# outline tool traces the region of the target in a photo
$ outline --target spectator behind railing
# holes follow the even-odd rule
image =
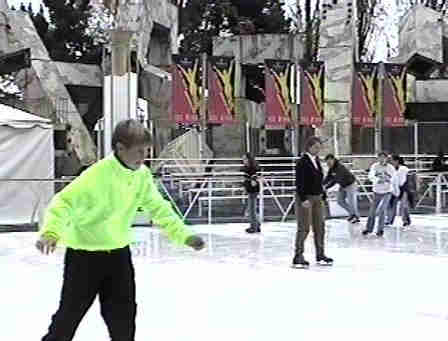
[[[257,162],[254,158],[251,153],[246,153],[243,157],[243,166],[240,171],[244,173],[244,180],[243,185],[248,194],[249,215],[250,219],[250,227],[245,231],[248,233],[257,233],[261,232],[260,223],[257,219],[256,212],[256,204],[257,196],[260,190],[259,179],[257,173],[261,170]]]
[[[445,157],[443,151],[440,151],[438,155],[434,160],[432,166],[432,171],[437,172],[447,172],[448,170],[448,165],[446,165],[445,161]]]

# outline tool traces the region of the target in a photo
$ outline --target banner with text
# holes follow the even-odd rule
[[[378,83],[378,64],[370,63],[355,63],[354,68],[354,76],[352,88],[352,101],[351,105],[352,115],[352,122],[354,126],[370,127],[374,126],[377,103]]]
[[[290,125],[293,119],[293,108],[291,92],[291,88],[293,73],[293,64],[291,61],[281,60],[275,60],[269,59],[265,61],[265,83],[266,105],[266,126],[271,126],[284,127]]]
[[[311,62],[309,63],[300,63],[301,70],[300,75],[300,99],[300,124],[308,126],[311,125],[318,126],[322,125],[324,117],[324,62]]]
[[[194,124],[200,122],[200,105],[201,101],[200,90],[200,58],[196,57],[177,55],[173,55],[172,80],[172,112],[175,123],[190,124]]]
[[[208,58],[208,122],[218,124],[229,124],[237,122],[235,111],[234,77],[235,62],[233,57],[225,57],[213,56]]]
[[[383,102],[384,124],[387,127],[400,127],[405,126],[405,122],[404,113],[406,109],[406,66],[403,64],[385,64],[385,78],[383,96]]]

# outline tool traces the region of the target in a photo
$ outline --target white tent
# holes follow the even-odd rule
[[[54,185],[50,182],[37,180],[54,179],[54,154],[53,131],[51,121],[2,104],[0,105],[0,225],[16,225],[37,222],[39,215],[54,193]],[[35,180],[36,181],[18,181],[23,179]]]

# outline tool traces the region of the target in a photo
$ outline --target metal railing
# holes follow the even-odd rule
[[[243,203],[247,200],[247,195],[242,186],[243,174],[240,170],[242,164],[240,159],[229,159],[225,160],[215,159],[215,164],[208,165],[211,171],[200,173],[169,173],[170,165],[160,171],[155,178],[161,191],[172,204],[175,210],[185,219],[190,218],[193,210],[197,210],[198,214],[202,216],[203,206],[207,205],[207,222],[211,223],[222,217],[216,216],[216,202],[229,203],[236,200]],[[260,220],[264,221],[267,205],[271,212],[276,212],[272,218],[284,221],[289,215],[294,206],[295,198],[295,183],[294,158],[290,158],[291,163],[267,163],[267,165],[278,167],[278,171],[264,171],[260,173],[263,177],[261,183],[260,193],[258,197],[258,211]],[[435,173],[419,168],[416,174],[422,189],[417,205],[418,208],[431,208],[437,213],[441,213],[448,201],[444,199],[448,193],[448,173]],[[372,185],[368,180],[367,171],[363,169],[351,169],[357,179],[359,191],[358,196],[362,199],[371,200],[372,192]],[[67,177],[59,179],[10,179],[0,178],[0,182],[51,183],[55,185],[55,192],[61,190],[64,184],[69,183],[75,177]],[[415,156],[410,156],[418,161],[428,158],[428,154]],[[179,200],[186,204],[182,206],[178,204]],[[34,217],[30,217],[30,223],[33,222]],[[30,199],[30,205],[36,205]],[[358,156],[350,156],[352,160]],[[289,167],[282,171],[282,167]],[[242,207],[239,203],[236,207]]]

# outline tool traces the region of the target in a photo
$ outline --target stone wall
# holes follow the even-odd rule
[[[448,85],[448,79],[430,79],[428,80],[420,81],[416,81],[416,95],[415,102],[424,103],[448,102],[448,93],[447,89]]]
[[[70,124],[71,128],[68,138],[70,150],[80,164],[90,164],[96,160],[96,147],[78,112],[76,107],[72,101],[59,71],[55,62],[50,59],[48,52],[42,42],[28,14],[21,11],[7,11],[8,24],[12,27],[10,33],[13,37],[8,46],[8,52],[13,52],[25,48],[31,48],[31,69],[20,71],[17,77],[19,85],[23,88],[24,94],[24,100],[31,100],[27,103],[33,103],[28,110],[37,115],[45,117],[49,113],[47,109],[45,112],[40,111],[41,103],[45,103],[46,109],[48,103],[52,103],[55,112],[58,106],[58,102],[62,99],[66,102],[68,115],[65,117],[66,123]],[[56,117],[49,117],[53,119]]]
[[[273,59],[296,60],[300,59],[303,54],[303,45],[301,40],[301,36],[297,35],[277,34],[258,34],[256,35],[242,35],[230,37],[215,37],[213,40],[213,55],[218,56],[240,56],[241,63],[246,64],[263,64],[266,59]]]
[[[101,69],[98,65],[92,64],[66,63],[67,62],[54,62],[61,77],[64,85],[75,85],[93,87],[103,87],[103,73]]]
[[[322,14],[323,16],[320,31],[319,54],[319,60],[325,61],[325,89],[324,93],[325,107],[325,117],[323,126],[317,129],[316,134],[320,136],[325,140],[323,153],[335,153],[334,143],[335,127],[334,122],[342,122],[337,125],[338,151],[342,154],[351,154],[351,119],[350,106],[352,74],[353,70],[352,64],[354,48],[353,23],[352,17],[354,2],[350,0],[341,0],[334,4],[325,6]]]
[[[443,26],[441,20],[440,21],[441,14],[425,6],[416,6],[409,15],[409,17],[415,17],[409,22],[414,23],[407,29],[404,25],[403,38],[399,41],[407,42],[414,47],[414,50],[408,48],[407,44],[400,45],[400,54],[410,56],[417,53],[422,56],[440,63],[443,62],[442,31]]]
[[[399,31],[399,55],[393,60],[399,63],[408,63],[408,71],[421,77],[429,74],[437,64],[443,62],[443,26],[440,13],[422,5],[417,5],[411,9],[401,21]]]

